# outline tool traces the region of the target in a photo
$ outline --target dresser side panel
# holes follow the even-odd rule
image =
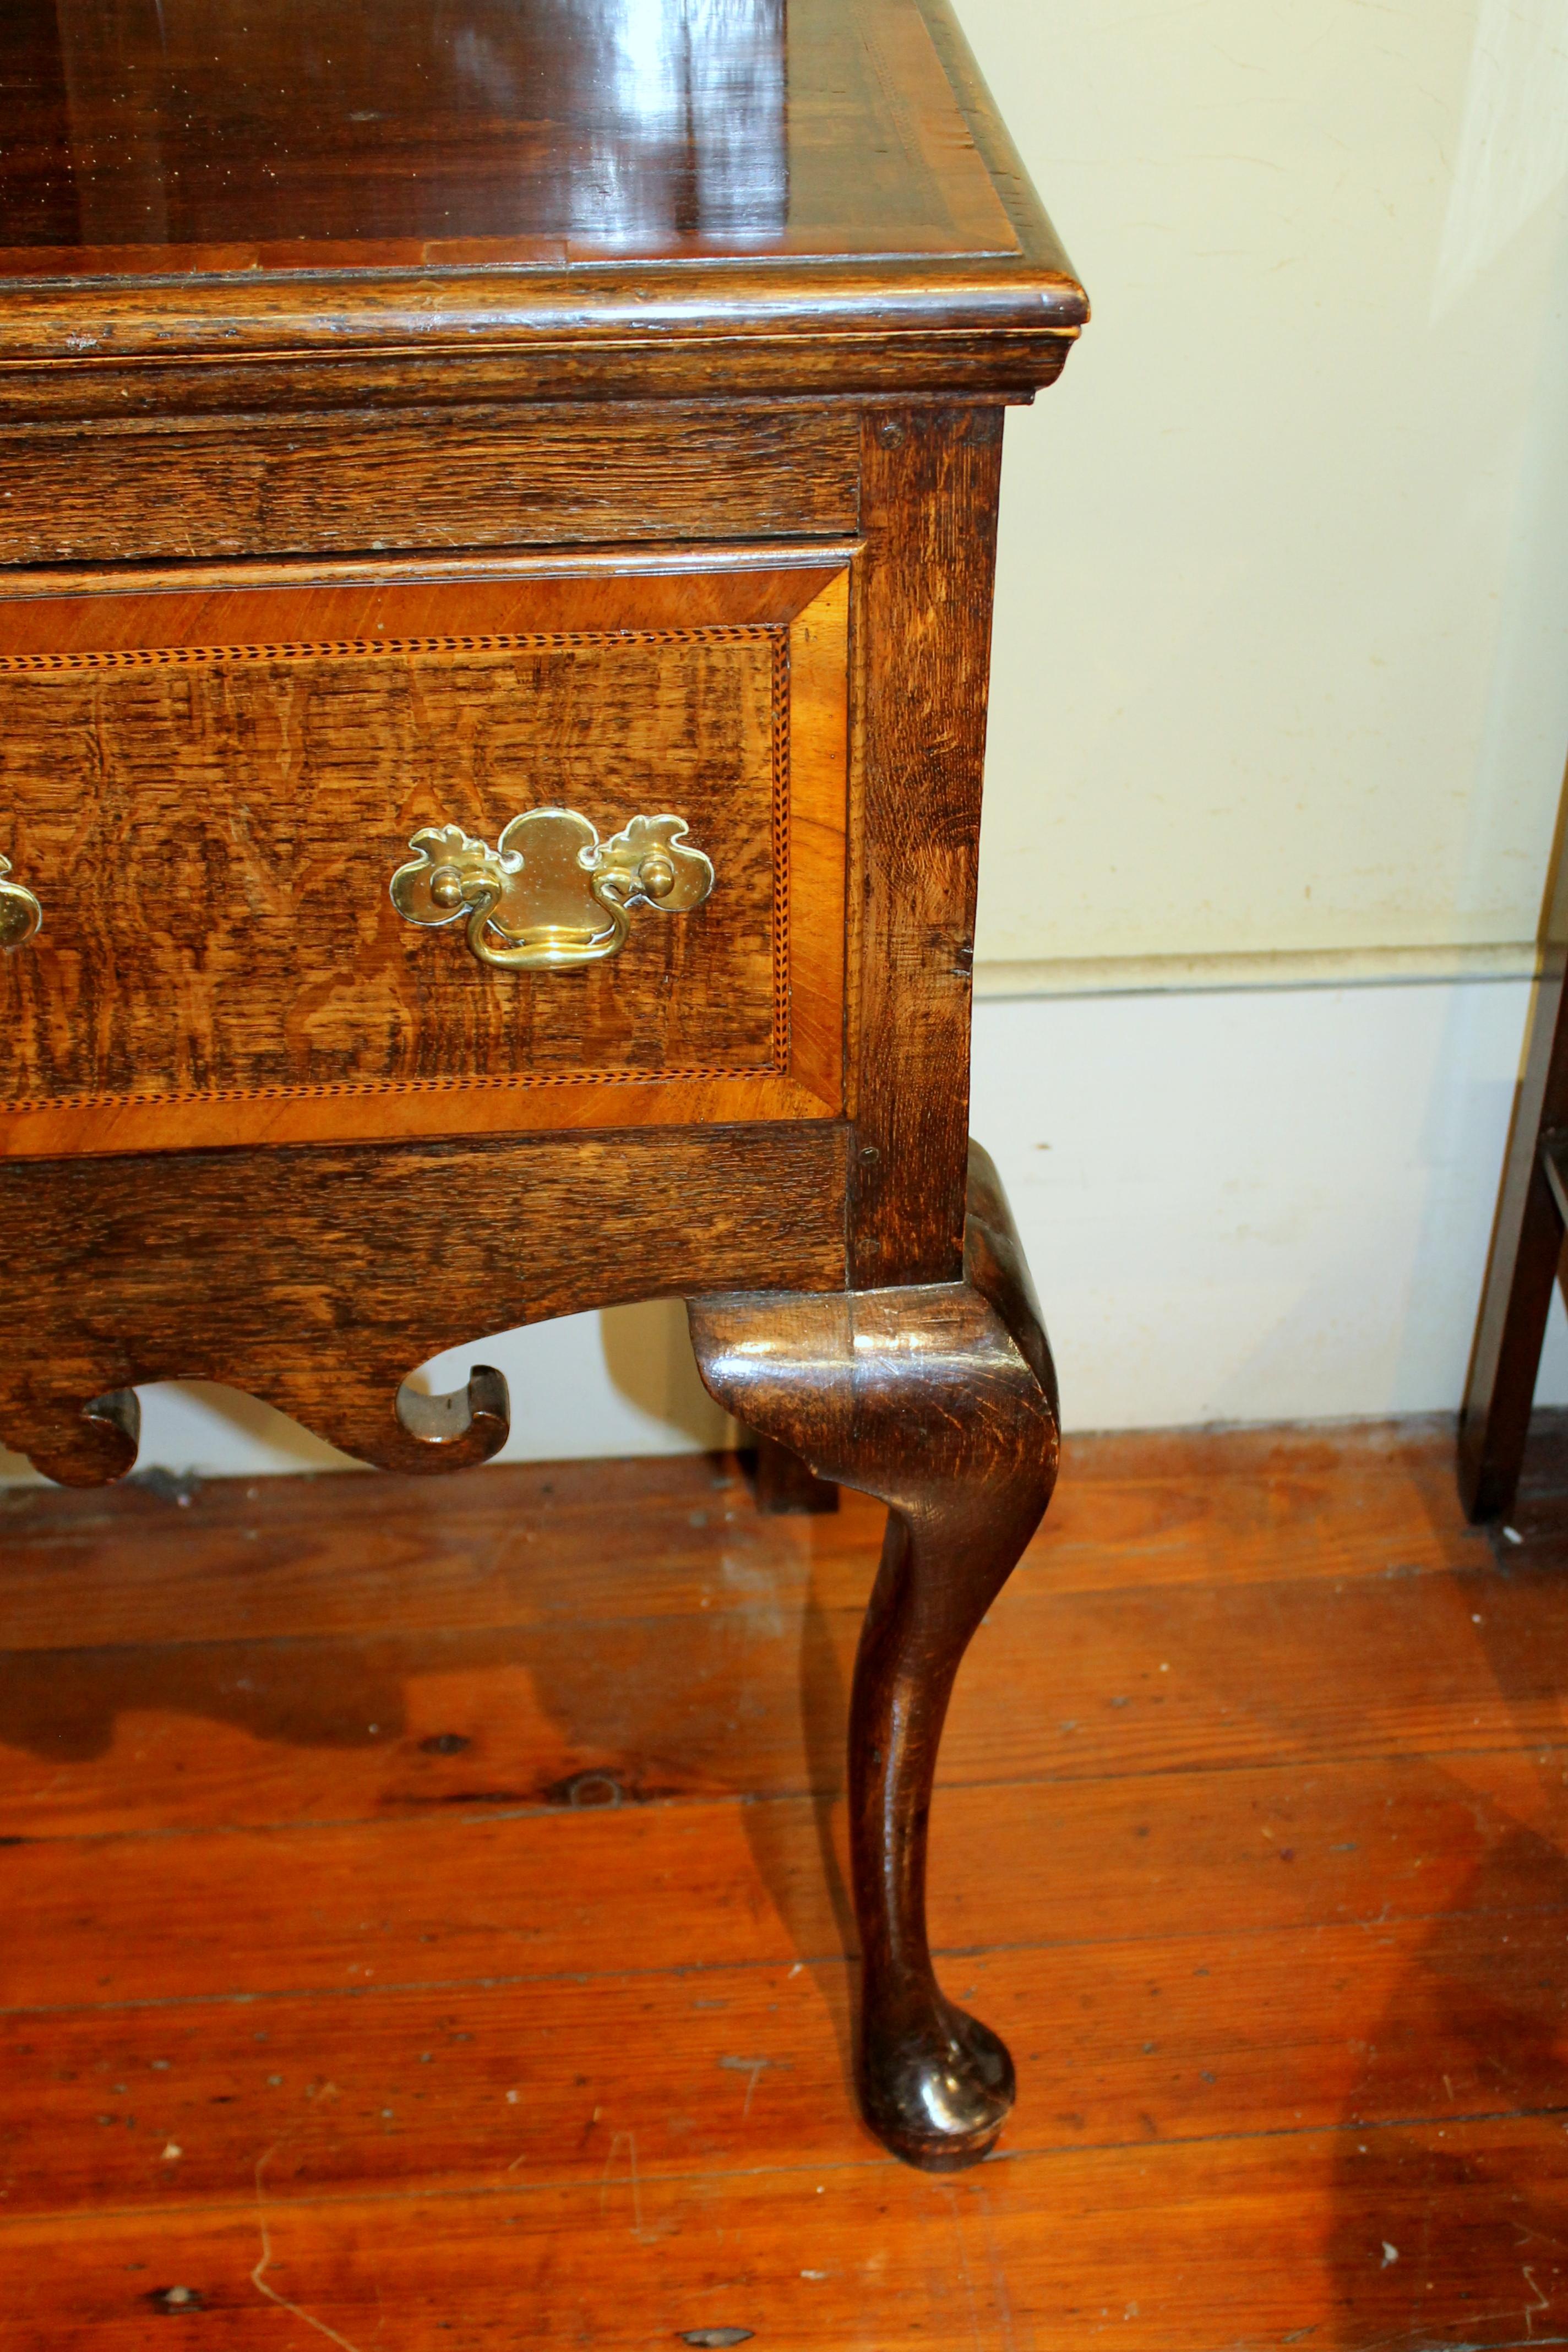
[[[859,781],[858,1018],[852,1024],[850,1098],[858,1133],[851,1243],[852,1280],[862,1286],[958,1279],[963,1263],[973,933],[1002,428],[995,408],[870,411],[864,434],[863,515],[866,551],[858,571],[856,757]]]

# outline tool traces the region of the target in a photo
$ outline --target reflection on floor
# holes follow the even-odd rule
[[[879,1541],[880,1513],[852,1496],[838,1517],[763,1517],[731,1458],[482,1470],[448,1484],[347,1477],[0,1497],[0,2303],[7,2347],[348,2347],[350,2352],[741,2344],[805,2352],[942,2348],[1500,2346],[1568,2342],[1568,1477],[1550,1448],[1499,1555],[1458,1518],[1446,1427],[1109,1437],[1072,1444],[1051,1519],[977,1639],[953,1706],[933,1832],[933,1924],[947,1983],[1007,2035],[1019,2063],[1020,2105],[996,2157],[968,2175],[926,2179],[889,2160],[856,2123],[845,2081],[855,1983],[842,1859],[841,1732],[857,1628]]]

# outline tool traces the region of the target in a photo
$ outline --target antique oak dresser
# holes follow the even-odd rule
[[[0,29],[0,1437],[56,1481],[110,1481],[135,1464],[138,1384],[193,1376],[255,1392],[363,1462],[407,1472],[481,1464],[508,1433],[506,1383],[482,1366],[444,1400],[404,1384],[436,1352],[535,1319],[655,1295],[684,1297],[707,1386],[749,1428],[891,1509],[852,1696],[849,1810],[864,1975],[859,2084],[870,2128],[915,2164],[954,2167],[990,2147],[1014,2095],[1006,2049],[938,1989],[923,1922],[926,1818],[943,1709],[964,1644],[1044,1511],[1057,1464],[1054,1383],[1037,1307],[993,1170],[966,1142],[972,941],[1002,414],[1060,372],[1087,306],[942,0],[13,0]]]

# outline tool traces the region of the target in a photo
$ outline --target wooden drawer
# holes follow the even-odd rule
[[[853,409],[808,404],[730,409],[653,403],[597,404],[588,415],[552,407],[339,416],[330,413],[240,424],[230,416],[169,424],[0,425],[0,562],[16,565],[452,550],[615,543],[742,542],[784,535],[821,539],[858,529],[859,425]]]
[[[0,852],[44,912],[37,934],[0,959],[0,1152],[17,1155],[826,1116],[842,1109],[848,549],[731,550],[642,571],[608,558],[185,572],[175,580],[121,575],[84,591],[60,575],[0,599]],[[668,912],[657,858],[622,920],[624,945],[570,970],[500,969],[480,956],[534,938],[518,910],[552,857],[601,936],[625,877],[596,902],[568,851],[667,812],[687,826],[657,853],[694,875],[688,845],[711,861],[713,887],[703,903]],[[526,876],[489,922],[463,904],[434,929],[426,870],[447,852],[411,844],[426,829],[495,852],[509,823],[542,806],[573,810],[586,824],[524,828]],[[423,861],[416,889],[394,905],[393,876]]]

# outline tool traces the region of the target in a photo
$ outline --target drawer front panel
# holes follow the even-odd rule
[[[181,658],[121,653],[0,657],[0,802],[21,813],[13,856],[52,918],[33,953],[10,957],[12,1081],[24,1099],[132,1092],[149,1095],[577,1069],[766,1068],[773,1059],[773,771],[788,713],[776,675],[782,633],[760,628],[604,637],[413,638],[374,647],[324,644],[194,650]],[[521,987],[477,969],[456,931],[428,937],[398,917],[386,888],[418,828],[452,823],[490,838],[529,805],[565,803],[608,835],[652,802],[679,813],[724,879],[702,921],[642,923],[619,960]]]
[[[273,1139],[625,1121],[616,1088],[657,1088],[656,1119],[694,1116],[693,1089],[774,1087],[747,1115],[776,1115],[798,1084],[792,1017],[795,981],[842,960],[842,908],[814,895],[796,942],[791,845],[805,828],[843,831],[844,572],[824,565],[677,578],[551,575],[68,597],[0,608],[0,852],[44,911],[37,935],[0,960],[6,1141],[11,1150],[136,1148]],[[574,969],[500,970],[475,952],[468,902],[435,929],[405,918],[388,887],[422,832],[496,850],[509,823],[537,808],[568,809],[608,844],[638,817],[676,816],[713,870],[706,901],[675,912],[647,895],[626,914],[624,945]],[[839,709],[810,691],[826,629]],[[611,935],[570,854],[566,887]],[[479,922],[478,938],[491,951],[524,936]]]

